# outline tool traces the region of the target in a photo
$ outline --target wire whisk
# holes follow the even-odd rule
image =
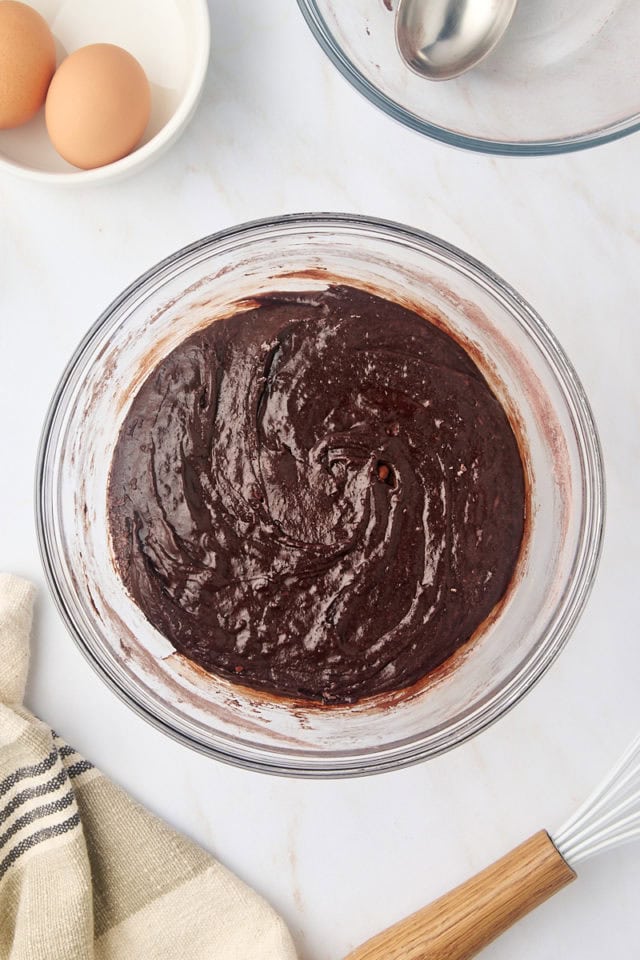
[[[553,837],[543,829],[483,871],[421,910],[384,931],[350,953],[346,960],[468,960],[524,915],[577,877],[574,866],[590,857],[640,837],[640,735],[638,735],[608,775],[586,801]]]
[[[563,826],[553,838],[556,847],[565,860],[574,865],[592,856],[624,843],[640,838],[640,734],[635,739],[606,778],[587,800]]]

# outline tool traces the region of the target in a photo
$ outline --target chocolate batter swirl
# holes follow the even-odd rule
[[[280,695],[342,703],[410,685],[438,666],[472,635],[506,591],[520,550],[525,512],[525,485],[519,450],[505,412],[468,354],[448,334],[402,306],[347,287],[335,286],[322,293],[276,294],[260,299],[258,308],[215,323],[187,339],[157,366],[134,398],[118,439],[111,470],[108,507],[115,558],[124,583],[149,620],[182,653],[211,672]]]

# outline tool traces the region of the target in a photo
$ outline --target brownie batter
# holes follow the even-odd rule
[[[379,692],[408,687],[442,663],[471,636],[506,592],[524,535],[525,483],[518,446],[506,415],[477,366],[454,339],[415,313],[388,301],[342,285],[320,293],[281,293],[260,298],[255,309],[212,324],[185,340],[156,367],[134,398],[118,438],[111,469],[107,508],[117,568],[130,594],[149,620],[178,650],[210,672],[280,695],[344,704]]]

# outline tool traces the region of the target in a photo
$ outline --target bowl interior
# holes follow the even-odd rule
[[[460,146],[491,152],[540,153],[572,149],[613,138],[636,128],[640,119],[640,93],[635,82],[635,39],[640,28],[640,6],[632,0],[540,0],[519,2],[506,34],[491,55],[474,69],[458,78],[438,83],[416,76],[404,63],[395,44],[394,23],[398,0],[353,0],[348,5],[335,0],[299,0],[301,9],[323,47],[344,75],[382,109],[421,132]]]
[[[83,649],[124,698],[168,731],[205,751],[255,767],[310,774],[359,772],[391,766],[444,750],[482,728],[512,704],[538,677],[566,639],[591,582],[598,550],[602,517],[600,456],[589,410],[562,356],[536,317],[505,288],[462,255],[428,238],[388,226],[320,219],[298,222],[294,219],[271,226],[258,225],[209,239],[173,257],[133,286],[105,314],[70,365],[53,405],[42,451],[39,504],[41,540],[49,575],[60,606]],[[508,411],[521,442],[530,487],[528,533],[511,588],[499,610],[457,656],[429,679],[408,691],[384,695],[347,707],[327,707],[274,699],[208,675],[181,656],[151,626],[126,593],[114,568],[107,529],[106,492],[112,449],[132,397],[155,364],[196,328],[244,308],[258,292],[317,289],[340,279],[420,309],[437,310],[448,329],[468,347]]]
[[[133,153],[117,162],[92,171],[80,171],[58,155],[50,141],[45,127],[44,108],[29,122],[17,128],[0,131],[0,165],[11,168],[14,172],[39,179],[54,179],[60,182],[86,181],[116,176],[129,170],[154,152],[188,116],[189,109],[197,98],[197,91],[202,82],[209,49],[208,19],[204,0],[101,0],[30,0],[30,5],[39,11],[49,24],[56,42],[58,64],[70,53],[83,46],[94,43],[113,43],[123,47],[135,56],[143,67],[151,85],[152,113],[141,143]]]

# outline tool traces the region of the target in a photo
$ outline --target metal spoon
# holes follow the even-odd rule
[[[475,66],[489,54],[501,39],[513,15],[518,0],[399,0],[395,23],[396,40],[399,51],[409,67],[418,74],[432,80],[444,80],[456,77]]]

